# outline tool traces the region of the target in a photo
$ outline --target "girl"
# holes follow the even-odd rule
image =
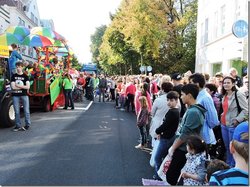
[[[202,140],[200,136],[196,135],[191,135],[187,140],[187,149],[188,153],[186,154],[186,158],[187,160],[185,165],[181,171],[181,173],[180,178],[183,179],[183,184],[179,181],[178,185],[205,185],[206,168],[205,164],[208,159],[208,155],[206,151],[206,145],[204,141]]]
[[[139,113],[137,117],[137,126],[139,130],[141,138],[141,143],[138,145],[134,147],[136,148],[143,149],[146,143],[147,138],[146,135],[146,124],[148,124],[148,118],[149,114],[148,107],[147,98],[144,96],[140,96],[139,99],[140,104],[141,108]]]
[[[226,162],[230,167],[234,167],[235,163],[235,162],[229,149],[229,145],[232,138],[235,127],[240,123],[245,120],[247,115],[248,115],[248,104],[245,96],[242,92],[238,91],[237,90],[235,82],[235,79],[229,76],[227,76],[223,79],[222,84],[222,106],[223,112],[221,115],[221,128],[222,136],[225,146],[227,159],[226,157]],[[239,104],[239,108],[240,106],[241,111],[238,110],[238,106],[237,105]],[[236,103],[238,99],[238,103],[238,104]]]

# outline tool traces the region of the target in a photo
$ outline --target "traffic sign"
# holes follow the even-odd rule
[[[147,70],[148,72],[152,71],[152,67],[151,66],[147,66]]]
[[[233,24],[232,31],[234,35],[238,38],[242,38],[245,37],[248,33],[248,25],[246,21],[242,20],[239,20],[237,21]]]
[[[141,66],[140,69],[141,72],[145,71],[145,66]]]

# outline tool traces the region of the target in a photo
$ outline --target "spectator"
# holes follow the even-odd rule
[[[172,90],[173,90],[173,84],[170,82],[165,82],[160,86],[162,86],[161,89],[163,92],[163,94],[158,97],[153,104],[152,109],[151,116],[152,114],[152,119],[150,124],[150,128],[149,132],[152,138],[152,146],[153,148],[150,161],[150,164],[153,168],[155,164],[155,155],[159,142],[159,140],[157,140],[157,135],[155,132],[155,131],[162,123],[165,115],[169,109],[168,105],[166,105],[167,101],[167,93]]]
[[[179,96],[180,98],[181,96],[181,89],[183,85],[182,81],[183,81],[182,77],[180,73],[176,73],[172,75],[172,81],[174,85],[173,90],[178,92]],[[180,100],[181,108],[180,117],[182,118],[186,110],[186,106],[183,103],[181,99]]]
[[[196,99],[199,93],[199,88],[197,85],[191,84],[187,84],[182,87],[182,94],[181,98],[183,102],[183,103],[188,105],[188,108],[185,114],[182,119],[176,134],[177,135],[173,144],[168,151],[168,155],[173,158],[172,159],[171,163],[170,163],[168,171],[166,173],[166,179],[168,183],[172,185],[176,185],[177,183],[178,177],[180,176],[181,170],[184,166],[186,162],[186,158],[185,155],[187,152],[186,146],[187,138],[194,134],[200,134],[204,121],[206,109],[202,106],[198,104],[196,104]]]
[[[222,87],[222,83],[224,76],[222,72],[217,72],[215,75],[215,84],[217,88],[218,96],[222,96],[221,95]],[[222,97],[218,97],[220,98]]]
[[[229,148],[230,141],[232,140],[232,136],[235,128],[239,123],[245,120],[248,113],[248,106],[246,98],[244,94],[239,91],[237,91],[237,89],[235,85],[235,79],[229,76],[227,76],[223,79],[223,83],[222,94],[223,95],[222,102],[223,113],[221,115],[221,125],[222,137],[225,145],[227,158],[226,162],[230,167],[234,167],[235,163]],[[239,106],[241,109],[241,111],[238,110],[238,107],[236,99],[238,100]]]
[[[249,186],[249,177],[248,173],[249,169],[249,125],[247,121],[242,123],[241,123],[236,127],[232,137],[232,141],[230,143],[230,151],[232,154],[234,158],[236,163],[235,167],[226,170],[218,171],[213,174],[212,175],[209,181],[209,185],[214,186],[220,185],[222,186],[231,185],[229,186],[237,185],[235,186],[244,185]]]
[[[230,67],[229,73],[231,77],[235,79],[235,84],[239,89],[243,84],[242,85],[242,80],[238,75],[238,70],[237,72],[236,68],[232,67],[231,69]]]
[[[127,84],[125,92],[126,98],[126,111],[129,112],[129,111],[130,105],[133,113],[135,111],[134,100],[135,96],[136,88],[132,79],[130,79],[128,84]]]
[[[188,153],[186,155],[187,162],[181,171],[181,177],[183,180],[183,185],[187,185],[192,186],[203,185],[207,182],[205,182],[206,170],[206,163],[209,158],[208,159],[208,154],[206,151],[206,145],[205,143],[200,136],[196,135],[192,135],[194,136],[190,136],[187,140],[187,149]],[[178,185],[182,185],[180,184],[178,183]]]
[[[107,80],[103,74],[102,73],[100,77],[99,86],[98,84],[100,94],[99,97],[99,102],[101,102],[101,98],[102,96],[102,101],[105,102],[105,95],[108,85],[107,84]]]
[[[22,62],[18,62],[15,64],[16,66],[17,73],[13,74],[11,78],[11,85],[12,89],[13,103],[15,114],[15,126],[13,130],[14,131],[23,131],[28,130],[31,124],[30,115],[29,102],[29,98],[27,94],[28,89],[29,91],[30,85],[29,79],[27,75],[23,73],[23,64]],[[20,101],[22,101],[24,111],[25,121],[25,126],[23,127],[21,127],[20,111]]]
[[[170,91],[167,95],[167,104],[169,108],[168,112],[166,113],[165,117],[161,126],[156,129],[155,132],[157,135],[157,139],[159,140],[159,144],[156,151],[155,158],[155,174],[154,178],[156,179],[160,179],[157,173],[161,165],[162,161],[167,155],[169,147],[172,145],[175,139],[175,134],[179,124],[180,114],[180,112],[178,108],[179,95],[178,93],[174,91]]]
[[[149,111],[148,110],[147,98],[144,96],[140,96],[139,100],[141,108],[139,113],[137,117],[137,126],[139,130],[141,138],[141,143],[136,146],[134,147],[138,149],[143,149],[145,147],[146,141],[146,125],[148,122]]]
[[[205,77],[200,73],[195,73],[191,75],[190,75],[189,79],[190,83],[195,84],[199,87],[199,93],[196,100],[198,104],[201,104],[207,111],[205,115],[205,120],[202,129],[202,137],[206,143],[206,144],[210,144],[215,145],[216,143],[215,135],[214,134],[213,129],[214,127],[219,125],[220,123],[218,119],[218,117],[216,109],[214,105],[214,103],[211,97],[204,87],[206,82],[205,81]]]
[[[210,160],[208,163],[207,168],[207,173],[205,179],[206,177],[206,182],[208,183],[211,177],[211,175],[217,171],[222,170],[228,169],[230,168],[228,164],[227,165],[224,161],[217,159],[212,159],[214,160]]]
[[[204,86],[206,87],[206,91],[210,94],[213,100],[214,105],[216,109],[218,115],[218,117],[220,113],[221,103],[220,99],[217,97],[217,89],[216,85],[211,83],[208,83]]]
[[[246,97],[248,100],[249,94],[249,84],[248,75],[247,75],[243,77],[243,86],[239,89],[243,94],[244,92]]]

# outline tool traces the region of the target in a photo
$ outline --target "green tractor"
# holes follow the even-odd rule
[[[4,46],[0,46],[0,127],[9,127],[14,126],[15,122],[15,115],[13,103],[11,94],[10,79],[7,66],[8,65],[8,61],[9,53],[8,46],[7,48]],[[6,52],[7,50],[7,54]]]

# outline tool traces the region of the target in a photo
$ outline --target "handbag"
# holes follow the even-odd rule
[[[157,172],[159,177],[164,181],[166,181],[166,174],[168,170],[172,160],[172,157],[169,155],[167,155],[164,159],[158,171]]]

